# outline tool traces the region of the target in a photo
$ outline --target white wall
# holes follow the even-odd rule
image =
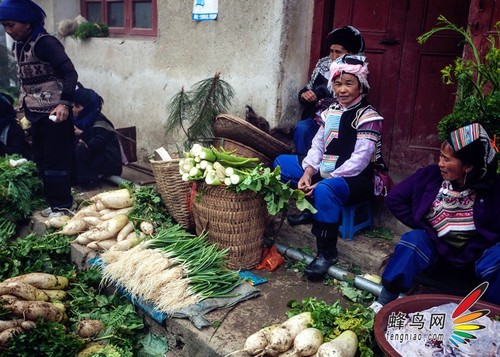
[[[197,22],[191,20],[192,1],[158,0],[158,36],[154,38],[94,38],[84,41],[67,38],[62,41],[74,63],[83,84],[94,89],[102,95],[105,100],[104,113],[114,122],[116,127],[136,126],[138,131],[138,156],[150,155],[157,147],[165,146],[170,150],[175,150],[175,143],[183,140],[166,136],[163,128],[167,112],[166,108],[170,99],[182,86],[189,88],[198,81],[213,76],[215,72],[221,72],[221,78],[231,84],[236,93],[230,113],[244,118],[245,105],[249,104],[273,126],[293,125],[298,119],[300,110],[297,100],[297,91],[307,82],[308,72],[313,0],[290,0],[286,1],[266,0],[219,0],[219,15],[217,21]],[[77,16],[79,0],[37,0],[48,14],[47,29],[52,33],[60,20]]]

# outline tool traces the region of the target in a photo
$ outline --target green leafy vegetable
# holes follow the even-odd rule
[[[363,305],[355,303],[346,308],[342,307],[338,301],[331,305],[316,298],[313,297],[304,299],[300,302],[293,300],[288,303],[289,308],[288,317],[296,315],[303,312],[310,312],[314,322],[311,326],[320,330],[324,336],[326,342],[339,336],[343,331],[350,330],[355,332],[359,340],[359,349],[361,357],[372,357],[377,346],[373,336],[373,328],[374,312]]]

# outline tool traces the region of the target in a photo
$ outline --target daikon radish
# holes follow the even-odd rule
[[[116,236],[118,233],[129,221],[128,217],[124,214],[120,214],[108,220],[103,222],[92,228],[91,233],[85,237],[92,240],[97,241],[105,240]]]
[[[323,335],[321,331],[315,328],[310,327],[300,332],[295,338],[293,344],[293,352],[298,356],[311,356],[315,354],[323,342]]]
[[[54,301],[61,301],[65,299],[68,293],[67,291],[63,290],[56,290],[42,289],[49,297],[49,301],[53,302]]]
[[[60,233],[67,236],[71,236],[80,233],[84,231],[88,228],[88,224],[86,222],[79,218],[74,218],[73,216],[73,219],[69,220],[58,233]]]
[[[79,336],[83,338],[90,338],[95,336],[100,332],[103,330],[104,326],[103,322],[100,320],[94,320],[86,319],[80,321],[77,326],[77,331],[76,331],[78,335]]]
[[[302,331],[309,327],[313,322],[310,312],[304,312],[293,316],[284,322],[283,321],[282,326],[286,328],[290,333],[293,339]]]
[[[4,306],[13,312],[14,316],[21,317],[29,319],[27,320],[35,321],[40,318],[51,321],[62,321],[63,317],[63,313],[59,309],[59,308],[48,302],[42,301],[25,301],[19,300],[9,305]]]
[[[24,330],[19,326],[17,326],[15,327],[9,328],[1,332],[0,333],[0,346],[4,346],[8,344],[7,343],[8,339],[18,333],[20,333]]]
[[[108,220],[118,215],[125,214],[126,216],[131,209],[131,207],[127,207],[125,208],[114,210],[112,210],[105,214],[101,214],[100,218],[103,222],[104,221]]]
[[[356,334],[353,331],[347,330],[342,332],[338,337],[328,342],[322,344],[319,348],[317,352],[317,357],[354,357],[358,348],[358,339]]]
[[[87,231],[78,235],[77,238],[72,242],[75,242],[82,245],[86,245],[92,241],[88,236],[93,232],[91,231]]]
[[[135,234],[135,232],[131,232],[134,233],[131,237],[121,241],[117,242],[116,244],[109,248],[109,250],[114,251],[125,251],[130,249],[134,247],[141,242],[142,242],[143,238],[140,237]]]
[[[103,221],[99,218],[94,216],[88,216],[80,218],[90,227],[90,226],[94,226],[102,222]]]
[[[140,225],[140,228],[143,233],[147,235],[152,235],[154,231],[154,227],[152,223],[147,221],[142,221]]]
[[[58,290],[65,289],[69,286],[69,281],[66,277],[62,276],[55,275],[42,272],[34,272],[20,275],[4,280],[4,283],[13,282],[21,282],[35,287],[39,289],[49,289]]]
[[[104,210],[109,209],[99,200],[98,199],[95,203],[96,208],[98,212],[100,212]]]
[[[97,217],[98,215],[98,211],[96,207],[96,204],[92,204],[87,206],[86,206],[78,210],[73,217],[74,218],[93,217]]]
[[[24,283],[20,281],[12,281],[10,282],[4,282],[0,283],[0,295],[13,295],[18,297],[24,300],[39,301],[48,301],[49,299],[48,295],[41,290],[31,285]]]
[[[2,294],[4,295],[0,295],[0,305],[2,305],[5,303],[9,304],[19,299],[19,297],[12,295],[6,294]]]
[[[97,250],[108,250],[117,243],[116,239],[104,239],[106,240],[95,241],[88,244],[87,245],[89,248]],[[94,248],[94,243],[97,248]]]
[[[106,207],[111,208],[119,209],[132,206],[134,201],[128,189],[124,188],[125,189],[120,189],[111,191],[107,191],[94,196],[96,200],[102,202]]]
[[[244,345],[244,351],[252,355],[253,356],[263,352],[268,343],[266,335],[261,329],[253,334],[247,337],[247,338]]]
[[[134,231],[134,226],[133,222],[129,221],[120,231],[117,236],[117,241],[120,242],[126,239],[129,234]]]
[[[0,320],[0,332],[5,330],[9,328],[18,327],[16,326],[21,326],[21,322],[25,321],[22,319],[15,319],[13,320]]]
[[[44,223],[47,228],[62,228],[71,218],[71,217],[66,215],[62,215],[62,216],[55,217],[47,219]]]
[[[289,330],[281,325],[272,329],[269,333],[267,337],[268,343],[264,351],[264,355],[277,356],[281,353],[289,350],[292,345],[294,340]]]

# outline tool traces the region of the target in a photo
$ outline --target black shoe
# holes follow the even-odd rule
[[[330,267],[338,262],[338,256],[332,257],[323,254],[319,254],[307,267],[304,273],[309,279],[314,280],[322,279],[327,273]]]
[[[297,215],[291,215],[287,216],[287,221],[288,221],[290,225],[297,225],[308,224],[313,222],[313,215],[311,211],[307,209],[304,210],[304,211]]]

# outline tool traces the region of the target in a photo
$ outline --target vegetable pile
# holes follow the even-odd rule
[[[250,336],[246,339],[243,351],[253,356],[287,356],[292,357],[313,356],[323,344],[323,335],[321,331],[311,326],[313,322],[311,313],[305,312],[294,316],[282,323],[265,327]],[[234,354],[241,351],[235,351],[229,355]]]
[[[260,163],[258,158],[246,158],[238,156],[236,150],[227,151],[213,147],[207,148],[195,143],[189,152],[185,153],[185,157],[179,161],[179,169],[184,181],[203,181],[208,185],[225,185],[229,189],[233,189],[238,192],[250,190],[263,196],[270,214],[275,215],[286,208],[290,200],[295,200],[297,208],[301,210],[308,209],[315,213],[315,209],[305,198],[304,192],[290,187],[288,183],[282,183],[280,167],[271,170]]]
[[[42,182],[37,175],[36,167],[34,163],[23,158],[19,155],[8,155],[4,157],[0,157],[0,241],[8,239],[14,235],[16,224],[20,221],[29,217],[36,206],[40,204],[41,200],[37,199],[42,188]]]
[[[313,320],[311,326],[320,330],[323,334],[326,343],[338,341],[331,346],[324,347],[327,352],[331,348],[339,348],[343,351],[353,351],[352,357],[358,348],[360,357],[372,357],[378,347],[374,339],[373,330],[374,312],[370,308],[358,303],[353,303],[347,308],[342,307],[338,301],[331,305],[314,297],[310,297],[299,302],[294,300],[289,303],[290,309],[288,313],[291,316],[306,312],[310,312]],[[323,350],[318,350],[317,357],[335,356],[333,354],[329,354]],[[351,354],[337,354],[344,356],[348,356]]]
[[[152,304],[158,311],[171,312],[211,297],[227,297],[242,281],[238,274],[225,268],[226,260],[226,251],[218,249],[217,244],[207,244],[206,235],[196,236],[186,231],[179,224],[168,228],[160,228],[155,236],[127,251],[105,251],[101,256],[103,263],[103,283],[115,283],[127,290],[130,294]]]
[[[17,333],[36,327],[36,322],[40,319],[59,322],[67,320],[64,304],[60,303],[67,295],[68,281],[66,277],[42,273],[29,273],[4,280],[0,285],[0,303],[3,308],[11,312],[17,319],[5,320],[0,320],[0,346],[6,346],[7,340]]]
[[[90,198],[90,204],[79,209],[73,217],[65,216],[56,217],[45,221],[47,227],[58,228],[63,228],[56,233],[68,236],[78,235],[74,241],[79,244],[84,245],[91,249],[96,251],[113,250],[127,250],[140,243],[144,239],[146,235],[151,235],[154,230],[153,224],[145,220],[139,224],[140,230],[136,230],[133,222],[129,219],[128,214],[132,210],[134,202],[133,196],[127,188],[117,189],[100,193]]]

